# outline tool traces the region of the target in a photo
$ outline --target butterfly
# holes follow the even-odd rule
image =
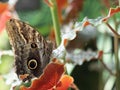
[[[45,40],[40,33],[36,31],[33,27],[26,23],[16,19],[12,18],[6,24],[6,32],[7,30],[9,40],[12,47],[13,53],[14,51],[15,64],[16,72],[19,78],[22,75],[27,75],[23,80],[23,81],[30,80],[34,77],[38,77],[42,74],[43,70],[49,62],[50,60],[51,54],[53,49],[53,45],[52,42],[48,41]]]

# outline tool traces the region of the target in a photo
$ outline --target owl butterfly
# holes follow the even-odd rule
[[[52,52],[53,47],[52,43],[45,40],[34,28],[29,25],[28,24],[16,19],[11,19],[7,22],[6,27],[6,28],[12,49],[14,53],[15,62],[16,72],[19,78],[20,75],[26,75],[28,76],[24,78],[23,81],[30,80],[34,77],[38,77],[42,74],[43,70],[48,63],[49,63],[51,54]]]

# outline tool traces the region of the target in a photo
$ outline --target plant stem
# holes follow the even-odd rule
[[[117,74],[116,79],[116,90],[120,90],[120,75],[119,64],[118,51],[118,39],[115,35],[114,40],[114,47],[115,55],[115,59],[116,71]]]
[[[112,28],[111,25],[110,26],[107,22],[106,24],[109,28],[114,34],[114,49],[115,61],[116,75],[116,90],[120,90],[120,69],[119,62],[120,64],[119,59],[118,51],[119,49],[119,43],[118,42],[120,41],[118,41],[120,37],[118,33],[117,32],[117,24],[115,23],[115,29]],[[115,16],[114,18],[114,22],[117,22],[116,21]],[[116,31],[115,32],[115,30],[116,30]]]
[[[119,62],[120,64],[119,59],[119,53],[118,55],[119,47],[119,39],[116,34],[114,37],[114,49],[115,59],[116,73],[116,90],[120,90],[120,69]],[[115,23],[115,29],[117,33],[118,28],[116,23],[117,21],[116,22],[116,17],[113,17],[113,19]]]
[[[119,4],[120,7],[120,0],[118,0]]]
[[[51,8],[50,6],[51,12],[53,23],[55,33],[55,37],[57,46],[59,46],[61,41],[60,32],[60,25],[58,17],[57,9],[57,5],[56,0],[49,0],[52,4]]]

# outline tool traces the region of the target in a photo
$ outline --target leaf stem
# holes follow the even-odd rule
[[[56,0],[48,0],[51,2],[49,3],[53,3],[52,4],[51,8],[50,6],[51,12],[53,23],[55,33],[55,37],[57,46],[59,46],[61,41],[60,32],[60,25],[58,17],[57,9],[57,5]]]

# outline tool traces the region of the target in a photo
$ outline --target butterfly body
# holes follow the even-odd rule
[[[28,24],[23,22],[19,20],[14,19],[10,19],[7,23],[7,31],[10,42],[10,43],[12,46],[13,52],[14,50],[15,60],[16,72],[18,76],[21,75],[28,74],[28,76],[23,80],[29,80],[33,77],[39,77],[43,71],[43,70],[45,67],[49,62],[52,51],[53,47],[52,49],[52,44],[51,42],[47,42],[35,29]]]

